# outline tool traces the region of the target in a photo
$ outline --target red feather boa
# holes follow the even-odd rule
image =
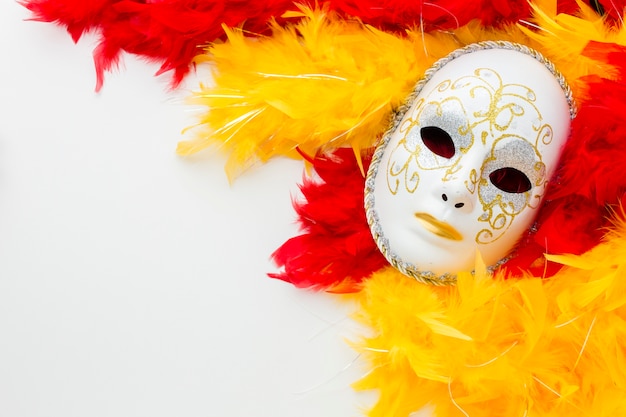
[[[103,87],[104,73],[116,67],[122,50],[162,64],[157,74],[173,71],[172,86],[176,86],[188,72],[195,56],[200,52],[200,48],[225,36],[223,25],[230,27],[239,27],[251,35],[267,34],[269,21],[281,18],[286,12],[297,10],[297,4],[322,5],[347,17],[353,17],[383,29],[403,33],[407,28],[420,26],[427,30],[456,28],[478,18],[484,26],[499,26],[530,17],[529,3],[525,1],[513,2],[506,0],[484,0],[469,2],[462,0],[434,0],[430,2],[398,0],[306,0],[298,2],[290,0],[268,0],[260,1],[238,0],[24,0],[20,3],[32,11],[34,20],[53,22],[65,27],[76,42],[85,32],[98,31],[101,40],[94,50],[97,79],[96,91]],[[559,7],[564,11],[571,12],[576,10],[575,0],[562,0]]]
[[[272,256],[278,266],[285,269],[282,273],[269,275],[291,283],[298,287],[307,287],[335,292],[348,292],[358,290],[361,281],[375,271],[387,265],[387,261],[378,250],[369,230],[363,206],[365,181],[352,150],[343,148],[331,154],[318,156],[312,162],[319,180],[307,176],[300,188],[304,197],[305,201],[294,201],[294,206],[299,218],[299,222],[304,233],[287,241]],[[368,168],[371,158],[371,152],[363,156],[364,169]]]
[[[580,110],[572,126],[573,135],[569,140],[562,161],[561,180],[555,192],[556,197],[572,193],[579,194],[592,200],[599,205],[615,204],[619,201],[621,194],[626,191],[626,177],[623,165],[615,161],[626,161],[626,124],[624,120],[626,113],[626,48],[613,44],[591,42],[584,51],[585,55],[604,61],[614,66],[618,73],[618,79],[614,81],[595,79],[591,79],[588,93],[589,99]]]

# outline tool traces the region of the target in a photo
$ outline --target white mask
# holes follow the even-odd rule
[[[434,65],[417,87],[376,150],[368,173],[365,202],[368,221],[377,244],[390,263],[407,275],[432,283],[453,283],[457,272],[473,270],[477,250],[484,262],[493,268],[504,262],[521,236],[532,224],[567,137],[575,111],[571,93],[562,77],[545,58],[524,46],[503,42],[473,44],[454,52]]]

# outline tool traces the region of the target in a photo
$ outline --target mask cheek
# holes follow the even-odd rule
[[[489,214],[490,217],[485,219],[480,230],[476,235],[476,248],[480,252],[485,263],[491,265],[505,258],[513,251],[519,240],[522,236],[531,226],[537,213],[537,208],[526,207],[513,218],[502,212],[498,207]]]

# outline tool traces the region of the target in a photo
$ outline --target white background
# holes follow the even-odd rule
[[[302,176],[302,163],[280,159],[248,172],[230,186],[223,171],[224,158],[212,151],[184,159],[174,153],[182,129],[194,122],[194,114],[181,100],[198,82],[193,75],[178,91],[168,91],[169,76],[152,77],[158,67],[126,54],[121,70],[107,76],[103,90],[96,95],[92,51],[97,39],[86,35],[76,46],[65,31],[51,24],[24,21],[29,12],[11,0],[0,1],[0,289],[0,417],[192,416],[347,417],[360,415],[371,396],[354,393],[349,385],[366,372],[344,340],[354,334],[355,326],[348,317],[352,307],[331,296],[297,290],[264,274],[275,270],[268,257],[275,248],[298,231],[290,201]]]

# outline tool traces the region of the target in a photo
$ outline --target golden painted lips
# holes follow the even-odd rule
[[[463,235],[453,227],[447,223],[440,221],[428,213],[418,212],[414,214],[415,216],[426,230],[440,237],[451,240],[455,241],[459,241],[463,239]]]

